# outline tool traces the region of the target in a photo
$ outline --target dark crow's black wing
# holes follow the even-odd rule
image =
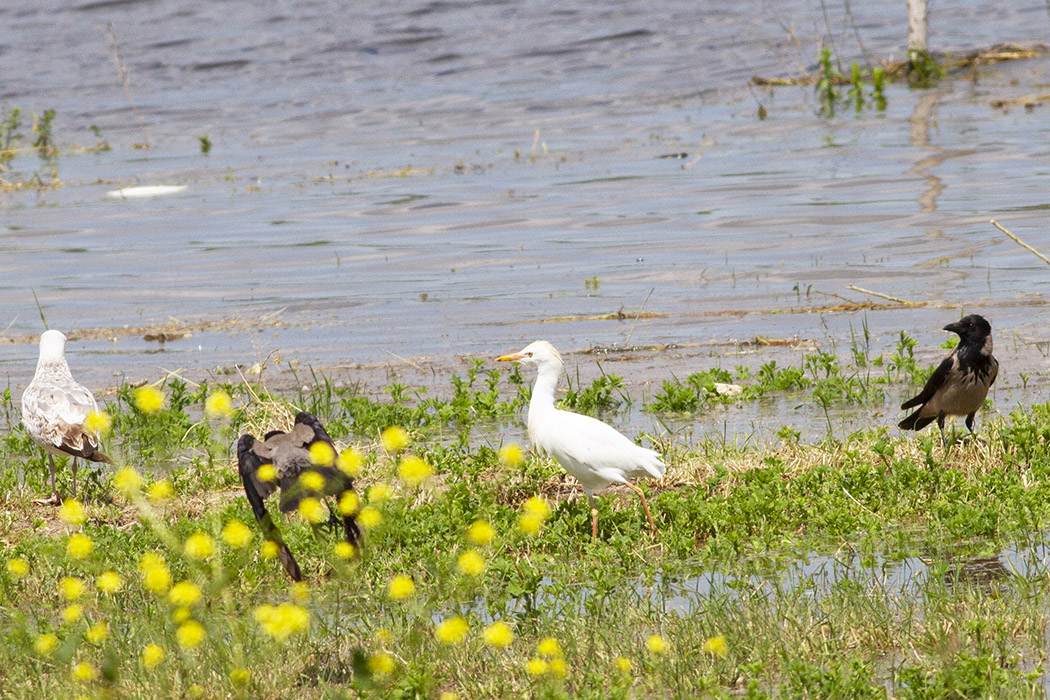
[[[269,488],[267,495],[272,492],[273,486],[258,479],[256,473],[259,467],[266,463],[255,451],[256,440],[253,436],[245,434],[238,441],[238,470],[249,502],[266,539],[275,543],[278,547],[278,556],[289,576],[296,581],[302,580],[301,571],[294,557],[283,541],[281,534],[265,507],[264,500],[265,496],[261,495],[256,485],[263,484]]]
[[[957,360],[954,353],[944,359],[927,381],[921,392],[916,396],[901,405],[901,409],[906,409],[927,403],[944,384],[947,379]]]

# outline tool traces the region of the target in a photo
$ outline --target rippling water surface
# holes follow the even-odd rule
[[[680,346],[675,353],[651,353],[620,373],[641,384],[708,367],[766,361],[768,357],[718,359],[734,341],[760,336],[842,344],[866,321],[878,349],[890,346],[902,328],[920,339],[924,360],[938,357],[943,327],[965,306],[992,318],[1004,364],[1004,386],[1044,371],[1048,266],[989,226],[990,217],[1050,253],[1044,215],[1050,207],[1050,126],[1045,107],[993,109],[991,101],[1047,92],[1050,57],[988,65],[927,91],[889,86],[887,108],[820,118],[811,87],[749,88],[752,76],[794,76],[813,64],[821,42],[831,42],[844,64],[870,56],[900,59],[906,31],[904,10],[871,0],[826,3],[827,15],[809,2],[530,2],[256,3],[12,0],[0,7],[0,99],[27,112],[55,108],[61,189],[0,193],[0,322],[6,327],[0,364],[17,392],[28,380],[37,350],[26,339],[42,330],[33,290],[51,326],[64,329],[137,328],[175,320],[198,325],[192,338],[167,343],[160,355],[139,333],[74,341],[77,374],[95,383],[159,375],[161,367],[201,374],[216,367],[254,363],[275,351],[319,367],[459,367],[466,356],[492,357],[543,336],[568,351],[600,345]],[[1043,1],[966,2],[934,4],[930,38],[936,48],[963,52],[1008,41],[1029,44],[1050,40],[1050,17]],[[885,301],[848,289],[852,285],[934,306],[857,312],[791,313],[853,301]],[[181,193],[150,199],[106,199],[115,188],[158,184],[186,185]],[[114,37],[127,68],[133,111],[114,65]],[[586,320],[643,307],[654,319]],[[113,149],[99,153],[75,152],[96,142],[93,124]],[[595,374],[591,358],[570,357],[586,377]],[[27,174],[38,166],[29,154],[11,164]],[[1023,392],[999,390],[998,402],[1025,401]],[[214,147],[202,155],[199,138],[207,135]],[[779,351],[792,363],[801,350]]]

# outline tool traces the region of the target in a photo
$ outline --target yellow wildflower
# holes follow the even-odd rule
[[[143,666],[148,669],[153,668],[160,664],[163,661],[165,654],[164,648],[154,643],[144,646],[141,656]]]
[[[170,482],[164,478],[151,484],[147,491],[147,495],[152,502],[159,504],[171,499],[174,494],[174,489]]]
[[[476,577],[484,572],[486,565],[484,558],[475,550],[468,550],[459,556],[457,562],[457,566],[460,572],[472,577]]]
[[[57,646],[59,641],[56,635],[49,633],[45,633],[37,637],[34,642],[34,651],[41,656],[49,656]]]
[[[266,560],[271,560],[277,557],[280,548],[276,541],[266,540],[260,547],[260,556]]]
[[[357,511],[360,505],[360,500],[356,493],[348,490],[344,492],[340,495],[337,508],[340,514],[344,516],[353,516]]]
[[[239,667],[231,670],[229,675],[231,684],[237,687],[243,687],[250,681],[251,675],[249,670],[243,667]]]
[[[335,555],[344,559],[350,559],[354,557],[355,553],[355,547],[350,543],[343,541],[335,545],[334,550]]]
[[[113,571],[106,571],[97,578],[96,583],[98,590],[106,594],[111,594],[120,591],[123,587],[123,582],[119,574]]]
[[[84,559],[92,554],[94,546],[92,540],[87,536],[81,533],[75,533],[68,538],[66,545],[66,550],[69,557],[78,560]]]
[[[300,603],[304,603],[309,600],[310,594],[309,584],[304,581],[293,582],[290,589],[291,596],[294,600]]]
[[[723,635],[716,635],[705,640],[703,647],[704,651],[709,654],[721,658],[725,658],[728,654],[728,647],[726,639]]]
[[[316,466],[322,466],[329,467],[334,464],[336,456],[335,452],[331,445],[322,441],[318,441],[309,446],[309,457],[310,463]]]
[[[306,609],[294,603],[286,602],[277,606],[263,605],[256,608],[254,615],[263,632],[277,641],[284,641],[294,634],[305,632],[309,626],[309,614]]]
[[[221,389],[215,391],[206,398],[205,405],[205,414],[210,419],[218,419],[228,417],[233,410],[231,398],[228,393]]]
[[[513,632],[509,626],[503,621],[497,621],[485,628],[483,635],[483,641],[491,646],[499,648],[506,648],[512,644],[514,637]]]
[[[558,678],[565,678],[568,672],[566,661],[561,657],[556,657],[551,659],[549,663],[550,667],[550,673]]]
[[[109,638],[109,629],[107,623],[100,621],[91,626],[84,636],[90,644],[99,644]]]
[[[409,486],[417,486],[432,474],[432,468],[422,459],[414,455],[410,455],[403,458],[398,468],[398,473],[401,479],[405,481]]]
[[[384,450],[389,453],[397,453],[403,450],[408,444],[408,436],[405,430],[397,426],[392,426],[385,429],[381,435],[381,443]]]
[[[319,500],[311,497],[301,499],[298,508],[298,514],[305,520],[313,524],[320,524],[326,520],[325,509]]]
[[[662,636],[655,634],[648,636],[646,643],[649,651],[655,654],[663,654],[667,652],[669,648],[669,644]]]
[[[541,676],[547,673],[549,666],[548,662],[539,658],[530,658],[526,665],[526,669],[529,674],[535,677]]]
[[[391,641],[393,636],[391,631],[386,628],[376,628],[373,633],[375,642],[380,645],[386,645]]]
[[[221,536],[224,542],[229,546],[236,549],[241,549],[247,546],[252,538],[252,532],[244,523],[237,519],[233,519],[225,524],[221,532]]]
[[[72,625],[78,622],[83,616],[83,609],[81,605],[75,603],[69,605],[62,610],[61,615],[64,622],[68,625]]]
[[[214,540],[206,533],[202,531],[198,531],[188,537],[185,543],[184,548],[185,554],[192,559],[205,560],[210,558],[214,552]]]
[[[82,424],[84,431],[92,435],[99,437],[103,437],[109,434],[112,424],[112,419],[106,411],[92,410],[86,416]]]
[[[81,525],[86,522],[87,516],[86,510],[81,502],[74,498],[64,499],[58,512],[58,516],[63,522],[73,525]]]
[[[187,696],[193,700],[196,700],[204,696],[204,689],[201,685],[194,683],[187,688]]]
[[[526,500],[523,505],[523,509],[526,514],[533,515],[541,520],[545,520],[551,515],[551,509],[545,500],[539,496],[533,496]]]
[[[460,700],[459,696],[457,693],[450,691],[442,691],[439,696],[439,700]]]
[[[376,677],[382,679],[387,677],[394,671],[395,665],[395,661],[391,655],[385,652],[379,652],[369,658],[367,664],[369,671]]]
[[[465,619],[460,616],[455,616],[442,621],[435,628],[435,636],[439,642],[446,644],[460,644],[465,638],[469,631],[469,625]]]
[[[140,491],[142,486],[143,480],[140,474],[133,467],[124,467],[116,472],[113,477],[113,482],[118,491],[126,496],[130,496]]]
[[[144,588],[157,595],[165,595],[171,585],[171,575],[164,560],[160,555],[150,551],[142,557],[138,566],[141,574]]]
[[[326,482],[326,478],[321,474],[316,471],[311,470],[305,472],[300,475],[299,480],[303,487],[312,491],[321,491],[325,488]],[[323,443],[315,443],[318,444],[325,444]]]
[[[336,463],[337,468],[341,471],[352,477],[356,477],[360,472],[363,461],[362,455],[353,448],[347,448],[340,453]]]
[[[391,600],[401,600],[412,596],[416,590],[416,586],[411,578],[402,574],[397,574],[390,581],[387,588],[387,597]]]
[[[615,658],[613,662],[616,667],[621,673],[628,674],[632,671],[632,664],[630,660],[623,656],[620,656]]]
[[[174,623],[180,624],[189,620],[192,616],[191,610],[187,607],[177,607],[172,613],[171,618]]]
[[[372,528],[380,524],[382,520],[382,516],[379,510],[371,506],[367,506],[362,508],[357,517],[357,521],[363,528]]]
[[[543,519],[531,514],[525,513],[520,516],[518,520],[518,529],[523,533],[530,536],[535,536],[539,534],[543,524]]]
[[[524,451],[519,445],[512,443],[500,448],[498,454],[500,461],[503,465],[510,467],[516,467],[520,466],[524,458]]]
[[[256,471],[256,475],[259,480],[265,483],[274,482],[277,478],[277,474],[276,469],[273,464],[268,463],[260,466]]]
[[[153,385],[145,385],[135,390],[133,394],[133,400],[136,407],[144,413],[151,414],[158,412],[162,408],[164,401],[164,396],[163,392]]]
[[[176,630],[176,640],[179,646],[184,649],[190,649],[199,646],[205,638],[206,634],[204,629],[197,621],[189,620],[182,623]]]
[[[12,576],[16,578],[22,578],[28,575],[30,569],[28,561],[20,556],[7,560],[6,565],[7,572]]]
[[[390,499],[393,495],[393,491],[389,485],[384,483],[379,483],[370,487],[367,492],[367,497],[370,503],[381,503]]]
[[[191,607],[200,601],[203,595],[199,586],[193,582],[184,580],[172,586],[168,593],[168,599],[171,604],[180,607]]]
[[[495,530],[488,522],[481,520],[476,520],[467,528],[466,535],[472,543],[482,546],[490,545],[495,536]]]
[[[74,665],[70,671],[72,679],[79,682],[90,682],[96,679],[99,674],[93,665],[85,661],[81,661]]]
[[[561,657],[563,654],[560,644],[556,638],[552,637],[546,637],[539,642],[536,649],[537,653],[541,656],[548,657]]]
[[[65,577],[60,581],[59,590],[62,598],[68,601],[73,601],[78,599],[86,592],[87,588],[84,582],[79,579],[71,577]]]

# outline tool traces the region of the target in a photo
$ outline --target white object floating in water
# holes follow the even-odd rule
[[[156,185],[152,186],[144,186],[132,187],[109,191],[105,194],[105,198],[118,199],[145,198],[163,196],[178,193],[187,189],[186,185]]]

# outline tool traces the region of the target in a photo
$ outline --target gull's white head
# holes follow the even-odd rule
[[[563,367],[563,361],[557,350],[548,341],[540,340],[530,344],[518,352],[496,358],[497,361],[513,361],[539,367],[551,366],[559,370]]]
[[[66,342],[66,336],[58,330],[48,330],[42,334],[40,338],[39,359],[39,364],[44,364],[64,362],[64,350]]]

